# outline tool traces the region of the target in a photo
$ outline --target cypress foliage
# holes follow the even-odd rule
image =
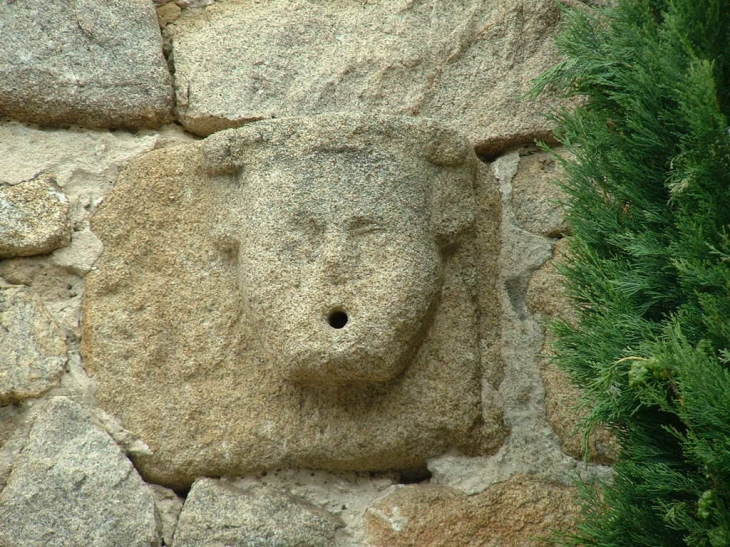
[[[565,545],[730,547],[730,128],[730,0],[620,0],[617,6],[596,11],[576,10],[566,13],[566,28],[558,42],[567,59],[539,80],[537,90],[582,98],[579,109],[556,113],[560,141],[572,151],[574,159],[565,161],[570,222],[574,228],[570,257],[563,268],[568,290],[579,313],[577,324],[558,322],[552,326],[557,338],[555,359],[584,391],[591,413],[586,424],[587,430],[604,424],[616,433],[621,449],[614,482],[597,491],[584,487],[583,517],[576,533],[563,538]]]

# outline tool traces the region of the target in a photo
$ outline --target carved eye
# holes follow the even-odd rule
[[[357,217],[351,222],[349,228],[349,234],[356,236],[361,236],[385,231],[385,227],[383,223],[376,219],[371,218]]]

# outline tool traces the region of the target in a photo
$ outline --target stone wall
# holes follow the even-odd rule
[[[536,545],[555,528],[569,526],[577,513],[573,478],[607,477],[615,444],[602,432],[588,441],[589,464],[584,462],[576,388],[550,362],[545,320],[570,315],[555,265],[570,234],[553,180],[560,177],[560,157],[538,150],[534,140],[554,142],[542,112],[557,102],[524,100],[532,79],[559,60],[551,40],[559,24],[560,8],[553,0],[112,0],[0,2],[0,362],[0,546],[353,546]]]

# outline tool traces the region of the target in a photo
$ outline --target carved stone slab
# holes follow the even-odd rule
[[[137,464],[149,479],[173,486],[190,484],[196,476],[232,475],[281,466],[350,470],[381,470],[413,467],[453,446],[468,446],[478,429],[481,446],[494,446],[502,440],[498,418],[481,412],[479,313],[475,288],[477,280],[474,234],[476,157],[466,139],[429,121],[342,114],[266,121],[216,134],[199,143],[152,152],[129,166],[93,220],[92,227],[106,248],[87,282],[84,324],[85,364],[99,384],[98,402],[149,445],[154,455],[138,457]]]

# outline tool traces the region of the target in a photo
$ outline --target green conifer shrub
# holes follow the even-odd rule
[[[566,27],[558,42],[567,59],[539,80],[537,90],[581,98],[577,110],[556,113],[559,140],[573,153],[573,160],[563,160],[567,173],[564,184],[574,236],[563,273],[578,314],[578,323],[558,322],[552,326],[557,338],[555,360],[586,393],[586,404],[591,410],[587,430],[606,424],[617,436],[621,449],[614,482],[596,490],[584,487],[583,516],[576,532],[563,537],[565,545],[620,546],[675,546],[730,547],[730,128],[730,0],[619,0],[617,7],[566,12]]]

